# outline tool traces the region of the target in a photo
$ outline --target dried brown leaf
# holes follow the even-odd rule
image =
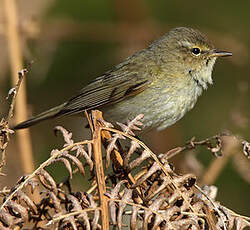
[[[28,218],[28,210],[26,208],[19,204],[11,200],[10,200],[7,205],[10,208],[16,213],[20,214],[22,219],[25,220]]]
[[[105,127],[109,128],[113,128],[114,127],[112,123],[105,121],[104,119],[98,118],[98,122],[99,120]]]
[[[190,229],[190,225],[191,226],[196,228],[191,228],[195,230],[200,230],[200,227],[198,223],[195,219],[189,218],[187,219],[183,219],[172,221],[171,224],[176,230]]]
[[[117,184],[113,189],[111,189],[110,193],[106,193],[107,196],[111,199],[109,202],[109,208],[111,220],[113,225],[116,225],[117,224],[116,211],[116,205],[114,201],[111,200],[113,199],[119,199],[120,197],[119,198],[119,193],[121,185],[125,183],[127,181],[123,180],[118,183]]]
[[[134,132],[131,130],[140,130],[142,129],[138,127],[143,125],[143,123],[139,121],[142,119],[143,119],[144,115],[142,114],[140,114],[132,120],[131,121],[127,121],[127,125],[117,122],[117,123],[121,128],[123,132],[130,135],[135,136]]]
[[[141,147],[140,146],[137,141],[132,140],[131,143],[130,148],[127,154],[125,155],[124,160],[124,167],[126,168],[128,167],[128,163],[131,156],[135,151],[136,150]]]
[[[90,206],[88,207],[93,208],[95,209],[94,213],[94,217],[92,221],[92,224],[91,225],[93,230],[99,229],[100,227],[98,223],[100,216],[100,210],[97,209],[98,206],[97,205],[94,200],[92,195],[91,194],[87,194],[88,199],[90,203]]]
[[[156,199],[155,199],[151,205],[149,206],[149,210],[145,210],[144,221],[144,229],[147,229],[148,225],[150,222],[150,220],[153,214],[153,210],[154,212],[158,212],[163,202],[166,201],[167,198],[165,197],[160,197]],[[156,221],[159,223],[154,222],[154,224],[153,229],[157,229],[157,228],[161,222],[162,221]],[[158,217],[157,220],[160,220]],[[156,216],[158,216],[157,214]]]
[[[121,199],[124,202],[119,202],[118,207],[119,205],[119,208],[117,216],[117,225],[119,230],[123,229],[122,228],[122,219],[124,210],[127,205],[126,202],[133,202],[132,197],[132,190],[130,189],[125,188],[124,194],[123,195]]]
[[[135,230],[139,229],[137,227],[139,221],[138,220],[139,216],[138,218],[138,212],[140,208],[136,206],[132,206],[132,215],[130,219],[130,228],[131,230]]]
[[[30,186],[31,192],[33,195],[35,188],[37,188],[39,184],[37,179],[36,178],[32,178],[28,181],[27,186]]]
[[[0,221],[6,225],[10,227],[22,221],[22,219],[21,218],[17,218],[13,216],[8,212],[5,210],[1,210],[0,213]]]
[[[72,145],[74,142],[72,139],[72,133],[67,131],[66,129],[61,126],[56,126],[54,129],[55,134],[57,134],[58,130],[59,131],[62,133],[64,140],[66,143],[64,146]]]
[[[176,206],[163,210],[161,210],[160,214],[162,215],[156,215],[155,218],[154,224],[152,230],[155,230],[159,228],[159,225],[163,223],[164,220],[165,224],[166,225],[170,225],[171,227],[171,224],[170,219],[174,217],[173,216],[179,212],[180,212],[180,209]],[[163,216],[164,218],[161,217]]]
[[[74,218],[74,216],[69,216],[71,217],[67,217],[63,219],[63,223],[61,227],[60,225],[60,229],[69,229],[68,227],[68,223],[69,224],[72,226],[73,230],[77,230],[77,226],[76,221]]]
[[[43,186],[52,191],[56,194],[58,193],[57,187],[56,183],[53,178],[46,170],[42,169],[41,168],[37,174],[40,181],[43,185]]]
[[[134,160],[129,164],[129,170],[131,170],[136,167],[137,167],[144,161],[151,156],[149,152],[145,150],[144,150],[141,155]]]
[[[118,149],[116,143],[117,139],[115,135],[115,138],[112,134],[112,138],[108,140],[109,142],[109,143],[106,149],[106,167],[107,169],[110,163],[110,155],[113,150],[117,150]]]
[[[159,170],[161,169],[160,165],[156,162],[154,162],[152,166],[148,169],[147,173],[145,174],[137,180],[135,184],[132,186],[133,188],[138,186],[142,184],[144,182],[151,176]],[[149,156],[148,155],[148,154],[145,150],[145,157]]]
[[[169,177],[164,176],[161,180],[161,184],[158,186],[152,191],[150,192],[152,193],[148,193],[148,194],[145,198],[146,201],[148,201],[152,199],[156,196],[160,194],[161,194],[161,193],[170,183],[169,179],[167,178]]]
[[[79,170],[82,175],[83,175],[84,177],[85,173],[84,167],[81,161],[76,157],[67,153],[65,153],[64,156],[65,157],[69,158],[73,163]]]
[[[46,191],[47,195],[49,196],[52,201],[52,203],[54,206],[56,213],[61,213],[63,210],[61,206],[61,203],[57,196],[56,197],[55,193],[48,191]]]
[[[196,181],[196,177],[192,174],[186,174],[184,175],[175,177],[173,180],[174,180],[175,184],[181,187],[184,186],[187,188],[189,188],[194,185]]]
[[[72,207],[71,211],[79,211],[83,210],[81,205],[77,198],[72,195],[68,195],[67,197],[70,201],[72,203],[73,209]],[[90,225],[89,218],[87,212],[82,212],[77,218],[79,219],[80,217],[83,221],[84,225],[87,230],[90,230]]]
[[[20,201],[22,200],[26,203],[27,207],[29,207],[35,215],[36,213],[37,215],[38,211],[37,208],[35,204],[31,199],[31,198],[27,196],[24,192],[20,191],[18,191],[17,194],[17,196]]]
[[[90,157],[86,151],[85,151],[84,147],[79,145],[79,146],[74,147],[77,149],[76,155],[77,159],[79,156],[83,156],[89,165],[90,167],[90,171],[92,171],[94,166],[94,164],[91,158],[91,154]],[[74,150],[74,149],[75,148],[71,149]]]

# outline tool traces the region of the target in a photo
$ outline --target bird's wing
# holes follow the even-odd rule
[[[64,106],[61,110],[58,115],[67,115],[80,112],[84,110],[88,110],[97,108],[105,105],[114,103],[130,96],[135,95],[143,91],[151,82],[144,76],[140,76],[136,69],[132,69],[123,68],[119,68],[114,71],[110,71],[98,78],[93,81],[79,92],[79,94],[69,100]]]

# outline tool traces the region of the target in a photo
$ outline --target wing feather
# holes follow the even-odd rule
[[[120,68],[117,70],[108,72],[100,77],[91,82],[90,84],[81,90],[79,94],[69,100],[62,109],[59,113],[62,115],[67,115],[75,113],[86,110],[94,109],[102,106],[114,103],[132,95],[134,95],[141,92],[149,85],[150,81],[145,78],[145,76],[141,76],[135,71],[128,71]]]

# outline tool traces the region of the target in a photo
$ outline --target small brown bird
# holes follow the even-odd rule
[[[25,128],[35,124],[43,120],[79,113],[85,110],[98,109],[104,110],[104,116],[109,120],[124,122],[129,119],[133,119],[137,114],[144,114],[144,128],[156,128],[161,130],[173,124],[183,117],[186,112],[193,108],[202,91],[206,90],[208,85],[212,83],[212,72],[216,59],[219,57],[231,56],[232,53],[215,49],[205,36],[198,31],[191,28],[180,27],[172,30],[161,38],[153,43],[147,48],[136,53],[125,60],[121,63],[91,82],[76,95],[66,102],[17,125],[15,129]]]

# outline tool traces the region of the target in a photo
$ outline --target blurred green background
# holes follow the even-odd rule
[[[157,153],[165,152],[171,148],[182,145],[194,136],[198,139],[209,137],[228,129],[234,134],[242,136],[245,140],[250,140],[249,123],[249,116],[250,110],[249,103],[250,93],[248,89],[250,81],[249,57],[250,45],[250,17],[249,13],[250,1],[203,1],[194,0],[190,1],[142,0],[108,0],[104,1],[98,0],[20,0],[18,4],[20,17],[20,24],[24,58],[26,62],[34,61],[27,80],[28,92],[29,114],[35,114],[64,101],[74,94],[88,82],[135,52],[145,47],[172,28],[179,26],[186,26],[199,29],[208,36],[215,46],[221,49],[233,52],[233,57],[217,61],[213,74],[214,84],[202,95],[194,109],[175,125],[166,130],[159,133],[151,132],[145,135],[145,142]],[[245,171],[240,169],[236,157],[232,157],[215,183],[219,190],[217,200],[229,208],[244,215],[250,215],[250,165],[246,158],[241,159],[245,164]],[[76,140],[86,136],[83,119],[79,117],[73,117],[45,122],[31,128],[34,155],[37,166],[47,158],[51,149],[58,148],[62,145],[62,139],[54,136],[53,127],[57,125],[62,125],[72,132]],[[1,118],[7,112],[8,104],[3,100],[10,87],[8,57],[5,39],[0,39],[1,56],[0,61],[1,113]],[[18,154],[14,146],[9,149],[8,164],[10,176],[4,183],[11,185],[22,173],[21,168],[15,165]],[[214,157],[201,147],[198,152],[199,158],[206,168]],[[67,174],[62,175],[61,168],[53,167],[53,171],[61,178]],[[175,162],[181,168],[181,158]],[[0,15],[2,23],[5,19]],[[76,179],[80,185],[81,179]]]

